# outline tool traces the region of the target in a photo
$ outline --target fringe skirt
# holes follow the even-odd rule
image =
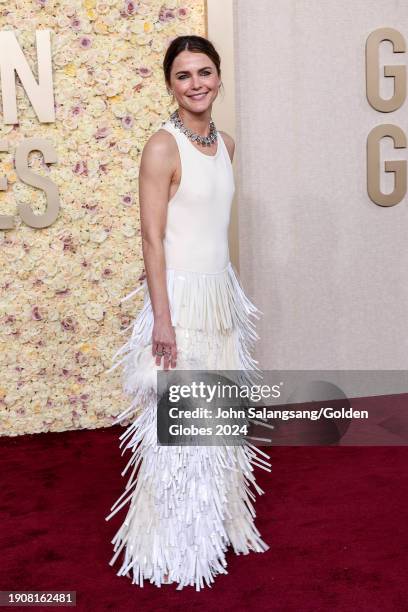
[[[116,575],[127,575],[142,588],[145,580],[160,587],[166,574],[171,582],[178,583],[177,590],[190,585],[198,590],[213,583],[216,574],[227,574],[225,553],[230,545],[236,554],[265,551],[270,547],[263,541],[255,523],[255,492],[261,496],[264,492],[255,481],[254,466],[271,471],[269,456],[247,440],[240,446],[162,446],[157,444],[157,370],[164,366],[156,366],[151,347],[153,316],[146,282],[123,299],[128,299],[141,290],[145,290],[143,308],[131,325],[133,329],[128,341],[112,357],[123,356],[107,372],[123,363],[122,380],[124,392],[133,397],[130,406],[116,418],[115,422],[128,425],[120,437],[120,448],[131,450],[131,456],[122,473],[131,472],[124,491],[111,508],[107,521],[129,502],[129,507],[124,521],[112,540],[114,554],[109,563],[112,567],[121,555],[121,563]],[[261,312],[247,299],[231,262],[224,271],[213,275],[167,269],[167,285],[172,321],[176,333],[177,353],[177,369],[260,371],[251,354],[257,335],[252,317],[259,318]]]

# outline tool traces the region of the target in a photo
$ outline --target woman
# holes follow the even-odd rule
[[[162,446],[157,444],[157,370],[169,368],[207,370],[259,370],[250,353],[257,336],[251,316],[258,318],[260,311],[246,298],[229,258],[228,231],[231,203],[235,188],[231,162],[235,144],[228,134],[217,131],[211,119],[211,109],[221,84],[220,57],[208,39],[197,36],[182,36],[173,40],[166,52],[163,65],[166,84],[177,100],[178,108],[150,138],[143,149],[139,179],[142,236],[146,281],[126,298],[145,288],[144,306],[135,321],[130,339],[114,356],[126,354],[112,369],[124,363],[123,388],[134,397],[132,403],[114,422],[122,422],[141,406],[141,412],[121,436],[133,453],[122,475],[133,465],[133,470],[125,491],[112,507],[108,520],[130,500],[127,517],[112,541],[115,553],[110,565],[123,553],[123,560],[117,575],[126,575],[142,587],[145,579],[158,586],[175,581],[178,589],[191,584],[199,591],[206,583],[209,587],[218,573],[226,573],[225,551],[230,544],[236,553],[262,552],[268,549],[254,524],[253,494],[249,485],[262,495],[253,473],[254,464],[270,471],[269,457],[246,440],[242,446]]]

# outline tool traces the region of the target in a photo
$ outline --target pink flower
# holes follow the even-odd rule
[[[131,316],[123,313],[119,315],[120,327],[121,331],[122,330],[128,327],[132,319],[131,320]]]
[[[31,311],[31,315],[33,320],[37,320],[38,321],[43,319],[43,318],[39,310],[39,308],[38,306],[34,306]]]
[[[101,139],[107,137],[110,132],[110,130],[108,126],[98,127],[95,137],[97,139]]]
[[[74,30],[79,31],[81,28],[81,24],[80,20],[76,17],[72,17],[71,22],[71,26]]]
[[[62,238],[63,246],[63,251],[67,251],[75,253],[77,251],[73,242],[73,238],[71,235]]]
[[[134,200],[132,194],[128,193],[122,196],[122,203],[126,206],[130,206],[132,205]]]
[[[134,121],[132,116],[130,115],[125,115],[122,119],[121,121],[122,125],[125,129],[130,129],[133,125]]]
[[[125,15],[133,15],[137,12],[137,8],[135,2],[132,0],[126,0],[124,4],[124,8],[123,8]]]
[[[177,17],[181,20],[187,19],[189,15],[190,10],[186,7],[181,7],[177,9]]]
[[[71,112],[74,116],[82,114],[83,110],[84,110],[82,106],[80,105],[74,105],[76,106],[72,107]]]
[[[61,324],[62,328],[66,331],[74,331],[76,327],[75,322],[73,318],[69,316],[67,316],[67,317],[61,320]]]
[[[74,165],[73,170],[74,174],[87,176],[88,174],[87,164],[86,161],[79,161]]]
[[[159,21],[164,22],[168,22],[174,19],[175,19],[175,15],[174,11],[163,6],[162,6],[159,13]]]
[[[145,66],[140,66],[137,70],[138,74],[142,77],[148,77],[152,75],[152,71],[149,67]]]
[[[92,44],[92,40],[88,37],[86,36],[84,36],[80,38],[79,43],[81,48],[86,49],[90,48]]]

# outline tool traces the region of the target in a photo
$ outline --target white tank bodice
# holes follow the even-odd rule
[[[164,242],[166,265],[166,282],[172,325],[187,330],[201,330],[208,334],[237,330],[236,338],[240,365],[244,371],[257,369],[256,363],[251,354],[251,348],[258,337],[252,317],[259,318],[262,313],[247,297],[234,266],[229,258],[228,231],[232,199],[235,191],[233,171],[228,151],[222,136],[218,133],[218,147],[215,156],[206,155],[194,146],[191,141],[168,120],[161,127],[172,133],[175,138],[180,156],[182,175],[180,185],[168,204]],[[131,336],[112,358],[125,354],[109,371],[116,368],[124,359],[129,365],[126,387],[129,392],[138,384],[139,371],[146,371],[141,364],[145,358],[152,365],[151,343],[154,317],[152,304],[146,276],[141,284],[119,301],[124,302],[144,290],[143,307],[136,320],[129,325],[133,328]],[[152,375],[156,381],[156,370],[159,366],[151,367]],[[126,353],[129,349],[131,355],[129,362]],[[198,360],[201,349],[197,348]],[[197,362],[196,369],[203,367]],[[193,356],[189,357],[193,364]]]
[[[175,138],[179,152],[182,172],[181,181],[175,194],[168,202],[167,218],[164,242],[166,268],[175,270],[205,273],[217,273],[225,269],[229,263],[228,232],[232,201],[235,190],[234,176],[229,154],[221,134],[218,132],[218,147],[215,155],[204,154],[194,146],[187,136],[168,120],[160,127],[172,133]]]

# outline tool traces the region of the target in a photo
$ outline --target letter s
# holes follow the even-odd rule
[[[57,185],[47,177],[39,176],[28,167],[28,157],[30,152],[36,150],[42,152],[45,163],[55,163],[57,160],[57,155],[53,146],[48,140],[41,138],[34,137],[25,139],[18,147],[16,151],[15,160],[16,171],[20,179],[27,184],[41,189],[46,192],[47,205],[44,214],[34,214],[30,207],[24,203],[18,203],[18,210],[21,217],[26,224],[35,228],[42,228],[50,226],[57,218],[60,207],[60,203],[58,189]]]

